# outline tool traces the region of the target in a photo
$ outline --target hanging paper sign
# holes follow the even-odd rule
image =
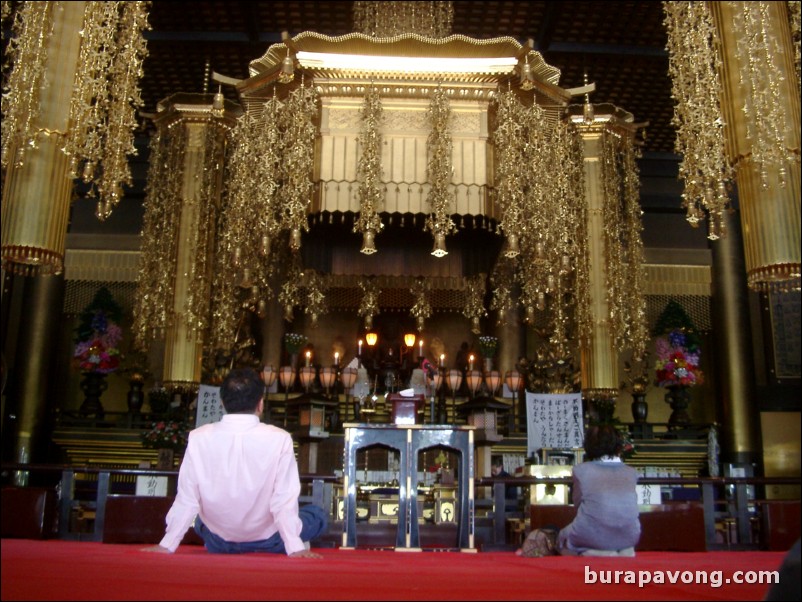
[[[546,394],[534,393],[527,391],[526,396],[527,428],[527,451],[529,458],[543,448],[562,449],[583,447],[584,427],[581,393],[553,394]]]
[[[199,387],[195,428],[199,427],[205,424],[219,421],[225,413],[219,394],[219,387],[216,387],[202,384]]]

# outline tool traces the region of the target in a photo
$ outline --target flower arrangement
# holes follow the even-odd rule
[[[634,443],[626,425],[617,425],[621,438],[621,446],[620,457],[623,459],[628,459],[636,454]]]
[[[485,358],[492,358],[495,356],[498,344],[498,337],[487,335],[483,335],[478,337],[480,353]]]
[[[285,348],[288,354],[297,354],[303,347],[307,343],[308,339],[305,335],[296,333],[287,333],[284,338]]]
[[[159,449],[171,449],[175,451],[180,451],[186,448],[188,440],[188,430],[187,425],[184,421],[174,420],[161,420],[163,421],[152,422],[150,430],[142,432],[142,442],[145,447]]]
[[[703,374],[699,367],[701,353],[696,337],[682,329],[678,328],[670,331],[666,336],[660,337],[656,340],[656,346],[657,360],[655,365],[656,375],[655,384],[662,387],[679,386],[691,386],[703,383]]]
[[[633,395],[645,395],[651,383],[648,367],[649,363],[649,354],[645,353],[641,358],[633,358],[633,361],[624,361],[624,372],[627,378],[622,381],[619,387],[621,391],[627,391]]]
[[[80,369],[84,372],[106,374],[114,372],[119,368],[122,357],[118,346],[122,338],[122,332],[117,323],[122,313],[107,289],[101,287],[90,305],[82,312],[77,332],[74,356]]]

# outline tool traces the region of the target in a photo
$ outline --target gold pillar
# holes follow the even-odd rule
[[[39,114],[34,117],[33,129],[36,134],[37,147],[26,149],[21,167],[10,159],[5,180],[2,208],[2,261],[4,269],[20,274],[57,274],[62,273],[73,180],[68,178],[69,159],[62,151],[69,124],[70,103],[79,53],[85,2],[62,2],[53,13],[53,31],[47,42],[48,59],[45,68],[45,83],[40,93]]]
[[[16,284],[22,286],[19,320],[26,325],[18,331],[13,370],[12,385],[7,393],[8,414],[17,417],[4,425],[14,430],[7,433],[14,437],[13,461],[23,463],[45,462],[48,442],[46,435],[48,407],[48,400],[52,400],[51,377],[54,356],[52,352],[61,316],[61,307],[64,296],[64,280],[62,276],[46,276],[26,277],[16,276]],[[18,484],[25,484],[24,479],[18,475]]]
[[[618,370],[617,353],[613,344],[606,292],[603,213],[604,193],[601,170],[602,142],[602,132],[598,126],[580,126],[584,151],[585,193],[588,209],[589,276],[592,328],[589,344],[581,347],[581,360],[582,388],[584,396],[590,399],[614,399],[618,391]]]
[[[723,461],[748,464],[760,462],[762,458],[759,412],[757,408],[751,348],[751,332],[749,328],[749,308],[741,236],[735,222],[736,229],[728,227],[728,236],[712,243],[713,275],[712,297],[716,355],[717,371],[717,397],[722,424],[721,452]],[[722,219],[733,222],[737,221],[726,211]]]
[[[737,47],[738,28],[733,26],[737,11],[747,4],[754,10],[765,8],[765,28],[777,41],[783,52],[771,52],[772,74],[762,73],[766,66],[759,62],[752,68],[753,76],[759,78],[761,91],[772,95],[771,102],[778,103],[787,120],[785,124],[769,124],[769,128],[779,127],[783,154],[800,153],[800,95],[794,65],[794,47],[791,37],[786,2],[710,2],[711,9],[721,41],[723,98],[722,111],[727,126],[727,152],[736,169],[747,276],[750,288],[763,291],[775,285],[781,288],[800,285],[800,167],[798,161],[794,163],[787,161],[781,165],[760,166],[754,163],[754,143],[746,134],[754,124],[754,117],[747,114],[743,109],[750,104],[741,81]],[[750,51],[757,54],[758,49],[750,45]]]
[[[185,158],[181,196],[181,207],[177,238],[177,255],[172,312],[172,322],[166,332],[163,380],[168,387],[187,386],[196,385],[200,382],[203,340],[200,333],[189,327],[186,318],[185,306],[188,296],[194,255],[197,250],[189,243],[196,238],[196,232],[198,228],[198,204],[201,198],[202,177],[206,156],[204,129],[209,125],[202,123],[185,122],[181,125],[188,130],[188,147]]]
[[[512,370],[519,370],[518,361],[519,357],[527,355],[527,329],[520,319],[519,301],[520,296],[515,290],[512,294],[513,304],[504,317],[504,324],[497,327],[498,337],[498,355],[495,366],[500,372],[503,381],[500,386],[503,392],[506,373]],[[511,430],[525,430],[526,418],[525,394],[521,390],[511,400],[510,426]],[[520,388],[524,389],[526,385],[525,380]]]
[[[276,294],[267,304],[267,315],[262,321],[262,338],[263,340],[261,354],[263,365],[271,364],[277,371],[281,364],[283,345],[283,333],[284,327],[283,310],[278,300],[278,296]],[[346,358],[341,358],[341,367],[344,367]]]
[[[521,323],[516,297],[516,305],[508,311],[505,324],[498,327],[498,352],[496,368],[500,371],[503,378],[507,371],[518,369],[518,359],[522,356],[526,355],[526,327]]]
[[[197,299],[210,299],[211,269],[214,263],[210,258],[214,252],[214,235],[222,183],[222,169],[225,144],[210,144],[210,137],[225,137],[225,128],[232,128],[234,113],[226,113],[225,108],[217,107],[210,95],[178,94],[163,102],[155,121],[159,128],[181,127],[186,129],[187,147],[184,154],[181,186],[174,201],[180,204],[176,236],[176,261],[169,324],[165,333],[165,348],[162,380],[167,387],[184,393],[194,391],[200,382],[204,341],[203,334],[189,319],[188,300],[192,294]],[[201,308],[196,300],[195,311]],[[197,290],[200,282],[204,290]],[[211,207],[201,207],[205,203]]]
[[[39,95],[39,111],[32,124],[37,146],[26,149],[21,166],[10,160],[5,178],[2,208],[2,268],[13,274],[17,284],[23,287],[23,300],[14,319],[19,321],[12,375],[9,380],[6,414],[14,413],[15,419],[3,425],[13,447],[13,460],[20,462],[36,461],[43,441],[53,352],[54,331],[60,317],[63,294],[63,278],[51,275],[62,273],[73,180],[68,177],[69,159],[61,150],[68,130],[70,105],[81,39],[85,2],[61,3],[53,13],[53,30],[46,42],[48,57],[45,66],[44,84]],[[19,484],[24,484],[26,475],[17,475]]]

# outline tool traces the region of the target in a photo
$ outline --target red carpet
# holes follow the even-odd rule
[[[768,587],[767,581],[744,584],[729,582],[741,570],[758,579],[757,571],[775,571],[783,560],[783,552],[725,552],[691,553],[641,552],[634,558],[588,558],[552,557],[537,559],[520,558],[509,552],[405,552],[358,550],[321,549],[322,560],[294,559],[263,554],[235,556],[209,555],[201,546],[182,546],[174,556],[141,552],[142,546],[80,542],[3,539],[2,544],[2,600],[484,600],[762,600]],[[627,575],[621,573],[618,584],[599,584],[600,571],[629,571],[629,578],[657,578],[656,571],[664,575],[666,583],[640,586],[623,582]],[[709,583],[683,583],[683,578],[694,577],[704,571]],[[597,577],[597,583],[584,583],[587,570]],[[716,588],[709,582],[720,575],[721,585]],[[668,583],[671,576],[680,577],[678,583]]]

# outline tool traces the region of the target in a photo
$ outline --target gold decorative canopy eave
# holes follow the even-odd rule
[[[226,121],[232,122],[242,115],[243,111],[238,103],[222,98],[223,105],[217,110],[214,105],[215,100],[212,94],[188,93],[176,93],[161,101],[157,106],[157,113],[148,115],[154,122],[161,122],[168,123],[179,118],[184,121],[196,119],[205,119],[225,117]],[[219,110],[219,115],[215,114]]]
[[[263,56],[251,62],[249,66],[250,77],[237,83],[237,89],[245,104],[254,98],[266,99],[273,95],[275,81],[281,81],[283,68],[289,59],[294,67],[315,81],[367,81],[385,84],[391,96],[420,94],[419,83],[427,90],[433,85],[460,86],[459,95],[471,95],[462,86],[472,87],[495,86],[508,82],[516,88],[521,63],[526,62],[532,74],[534,88],[540,102],[564,105],[570,98],[570,94],[558,85],[561,74],[558,69],[547,64],[539,53],[509,37],[477,39],[456,35],[438,39],[409,34],[386,38],[374,38],[361,33],[332,37],[312,32],[304,32],[292,38],[285,34],[284,43],[271,45]]]
[[[454,35],[444,38],[429,38],[411,33],[388,38],[376,38],[360,33],[354,33],[333,37],[314,32],[303,32],[292,38],[286,37],[284,42],[270,46],[264,55],[249,64],[249,73],[251,77],[270,72],[281,67],[288,50],[294,55],[301,52],[367,56],[446,59],[498,59],[509,58],[520,60],[528,49],[510,36],[487,39],[476,39],[461,35]],[[558,69],[547,64],[538,52],[529,50],[528,59],[536,79],[557,85],[561,74]]]

